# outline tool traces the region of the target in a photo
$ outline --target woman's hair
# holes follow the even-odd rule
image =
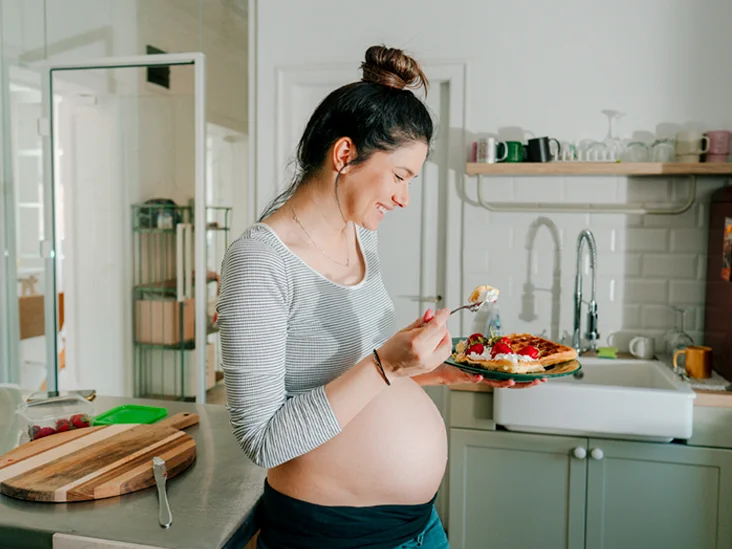
[[[370,46],[366,52],[365,59],[361,64],[362,80],[341,87],[332,92],[321,102],[312,115],[299,142],[297,150],[296,173],[290,186],[266,207],[260,221],[275,211],[294,193],[298,186],[311,179],[323,166],[329,150],[339,138],[348,137],[354,142],[357,157],[348,164],[357,165],[366,162],[376,151],[391,151],[412,142],[421,141],[430,146],[433,133],[432,119],[425,105],[409,90],[424,87],[426,94],[428,82],[418,63],[400,50],[383,46]]]

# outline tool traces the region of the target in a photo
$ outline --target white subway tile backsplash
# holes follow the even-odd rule
[[[674,315],[668,304],[689,308],[686,329],[699,344],[703,328],[705,287],[708,196],[720,183],[704,186],[699,182],[697,203],[685,213],[678,215],[639,215],[574,213],[568,214],[518,212],[497,213],[471,206],[466,207],[464,287],[470,289],[480,283],[489,283],[501,288],[501,310],[506,330],[524,330],[557,338],[572,331],[577,237],[582,229],[591,228],[598,246],[597,296],[602,344],[608,344],[608,336],[623,351],[630,339],[638,334],[654,337],[662,344],[664,332],[673,327]],[[637,178],[629,183],[624,179],[582,177],[538,178],[484,178],[485,190],[495,189],[503,201],[599,203],[645,201],[649,207],[662,202],[682,201],[688,188],[682,177],[672,182],[657,178]],[[591,283],[588,273],[587,247],[582,260],[584,300],[589,299]],[[555,260],[559,258],[559,288],[555,294]],[[587,309],[583,304],[582,325],[584,330]]]
[[[568,177],[564,179],[564,197],[567,203],[612,203],[616,201],[617,195],[617,183],[615,178],[609,177],[600,178],[594,177]]]
[[[609,214],[604,214],[594,213],[589,215],[589,226],[594,230],[599,227],[609,227],[613,228],[626,227],[641,227],[643,224],[643,216],[639,215]]]
[[[671,229],[671,252],[693,252],[701,254],[706,250],[707,238],[707,232],[701,229]]]
[[[707,206],[703,203],[697,203],[696,207],[697,213],[697,222],[696,226],[701,229],[708,225],[708,219]]]
[[[616,291],[617,283],[616,279],[611,279],[609,282],[608,286],[609,300],[611,302],[616,301]]]
[[[530,177],[516,177],[514,180],[514,198],[516,201],[534,203],[540,202],[545,203],[553,203],[562,202],[564,198],[564,191],[562,181],[556,178]]]
[[[625,305],[623,308],[622,326],[627,329],[637,329],[641,328],[642,324],[641,319],[641,305]]]
[[[707,267],[707,263],[708,257],[707,255],[703,255],[698,257],[697,279],[701,281],[706,279]]]
[[[625,249],[630,252],[664,252],[668,251],[668,243],[669,233],[667,229],[634,228],[626,230]]]
[[[643,328],[654,329],[669,329],[673,327],[674,321],[673,311],[668,306],[660,305],[641,305],[641,320]]]
[[[614,277],[622,279],[626,277],[636,277],[641,275],[641,261],[642,255],[638,254],[608,253],[598,253],[598,276],[609,277]]]
[[[667,304],[669,297],[669,283],[667,280],[655,279],[629,279],[625,285],[625,301],[630,303],[645,304]]]
[[[479,180],[482,187],[482,196],[485,202],[500,201],[507,201],[509,202],[514,200],[514,183],[512,177],[484,177]]]
[[[699,222],[702,217],[700,213],[700,207],[703,211],[703,207],[700,203],[681,214],[675,215],[653,215],[651,214],[643,216],[643,226],[651,228],[658,227],[668,227],[689,228],[700,227]]]
[[[706,284],[702,281],[692,281],[670,280],[670,289],[669,302],[675,305],[698,304],[704,303],[705,297],[705,290]]]
[[[642,267],[642,272],[644,276],[673,278],[692,279],[697,277],[698,269],[698,258],[694,255],[672,254],[647,254],[643,256]]]
[[[671,198],[670,190],[671,186],[669,181],[659,178],[639,178],[635,179],[629,178],[625,181],[621,181],[618,186],[618,199],[623,202],[631,202],[635,203],[642,202],[668,202]]]
[[[515,253],[513,249],[515,244],[515,230],[513,226],[497,225],[492,224],[487,226],[482,226],[466,232],[465,237],[465,255],[487,251],[488,252],[501,251]]]
[[[697,330],[701,332],[703,332],[705,323],[705,310],[704,306],[697,308]]]

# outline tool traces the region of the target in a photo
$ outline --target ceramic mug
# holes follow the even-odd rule
[[[649,337],[638,336],[631,340],[629,346],[630,353],[635,357],[648,360],[653,358],[655,356],[654,339]]]
[[[683,163],[700,163],[700,154],[676,154],[676,162]]]
[[[508,155],[508,149],[505,142],[499,141],[492,137],[478,139],[478,147],[476,160],[480,163],[495,163],[505,160]],[[503,155],[500,157],[498,153],[499,147],[503,147]]]
[[[728,163],[728,154],[712,154],[710,153],[705,156],[704,162],[709,163]]]
[[[685,355],[685,370],[688,377],[702,379],[707,379],[711,377],[712,367],[712,348],[704,346],[690,346],[676,351],[673,356],[673,365],[676,370],[678,367],[678,357],[683,354]]]
[[[707,153],[710,149],[710,145],[711,141],[709,137],[698,132],[692,131],[685,131],[676,133],[676,155],[698,155]],[[701,144],[703,141],[704,145]]]
[[[523,162],[524,160],[524,151],[523,144],[518,141],[506,141],[507,154],[504,162],[512,162],[510,163]]]
[[[559,141],[554,138],[544,137],[529,139],[525,148],[525,156],[529,162],[549,162],[557,158],[559,151],[561,148]],[[553,154],[550,145],[553,141],[556,145],[556,150]]]
[[[710,155],[728,155],[730,151],[730,145],[732,138],[732,132],[725,130],[715,130],[706,132],[705,135],[710,139],[709,152]]]

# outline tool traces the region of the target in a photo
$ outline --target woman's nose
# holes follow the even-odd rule
[[[402,208],[406,208],[408,206],[410,198],[408,189],[405,189],[396,194],[392,198],[393,202]]]

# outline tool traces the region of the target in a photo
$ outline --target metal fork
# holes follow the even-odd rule
[[[469,310],[470,312],[474,312],[478,310],[485,302],[486,301],[478,301],[480,302],[471,303],[464,305],[454,309],[450,312],[451,315],[460,310],[465,309]]]

